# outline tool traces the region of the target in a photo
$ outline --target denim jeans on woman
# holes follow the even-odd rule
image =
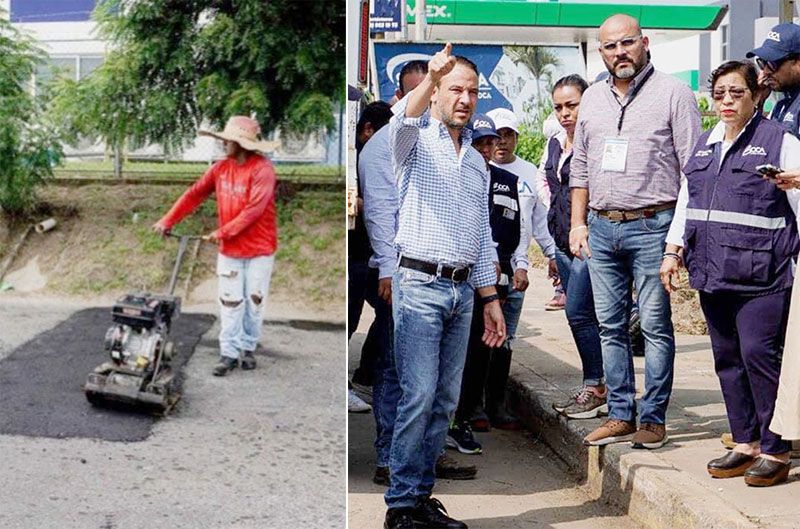
[[[238,359],[243,351],[255,351],[261,337],[264,307],[267,301],[271,276],[274,262],[274,255],[249,258],[233,258],[218,253],[217,267],[219,300],[220,306],[220,330],[219,339],[221,356]]]
[[[386,493],[385,500],[389,508],[414,507],[419,497],[431,494],[435,480],[435,463],[443,448],[449,422],[458,402],[472,314],[474,290],[466,281],[458,283],[420,272],[400,268],[393,276],[394,354],[401,390],[390,453],[391,486]]]
[[[673,217],[674,209],[657,212],[653,217],[623,222],[614,222],[589,212],[589,243],[592,255],[588,263],[594,295],[595,309],[599,323],[610,418],[632,421],[636,419],[635,385],[633,359],[630,350],[629,319],[629,305],[631,297],[631,280],[636,289],[642,331],[645,341],[645,391],[641,399],[639,415],[640,421],[645,423],[664,424],[672,388],[675,345],[669,296],[661,284],[659,274],[666,235]]]
[[[559,274],[566,296],[565,312],[581,361],[583,372],[583,381],[585,385],[595,386],[601,384],[603,377],[603,359],[597,318],[595,313],[592,286],[587,260],[583,260],[567,255],[560,250],[556,250],[556,262]]]

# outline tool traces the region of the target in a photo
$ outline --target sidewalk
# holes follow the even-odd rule
[[[513,406],[534,433],[540,436],[583,479],[596,497],[617,505],[642,527],[647,529],[714,528],[800,528],[800,464],[796,459],[787,484],[761,489],[746,486],[741,478],[719,480],[711,478],[706,471],[706,462],[725,453],[719,435],[729,429],[718,381],[714,371],[709,339],[705,336],[678,335],[673,394],[668,413],[667,428],[670,442],[658,451],[633,450],[628,443],[589,448],[582,445],[582,438],[601,423],[601,419],[570,421],[557,415],[550,404],[564,396],[581,381],[580,361],[563,311],[545,312],[543,303],[552,297],[552,288],[537,269],[531,272],[531,285],[527,293],[514,348],[510,390]],[[638,392],[642,390],[644,358],[634,358]]]

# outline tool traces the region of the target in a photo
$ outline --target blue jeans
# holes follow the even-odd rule
[[[509,284],[509,291],[506,299],[502,306],[503,313],[506,324],[507,339],[504,345],[510,347],[511,342],[514,340],[523,305],[525,295],[525,291],[516,291]]]
[[[672,389],[675,345],[669,296],[661,284],[659,274],[666,236],[675,210],[664,210],[650,218],[624,222],[612,222],[590,211],[589,218],[589,242],[592,253],[588,263],[594,295],[595,309],[599,325],[608,394],[609,418],[634,421],[637,414],[635,399],[635,381],[632,355],[630,351],[629,314],[632,281],[636,289],[642,331],[645,341],[645,392],[640,403],[640,422],[663,424]]]
[[[373,379],[373,397],[372,406],[376,424],[376,438],[374,444],[377,456],[377,466],[384,467],[388,466],[390,450],[396,416],[397,405],[400,397],[400,388],[394,358],[393,335],[394,325],[392,311],[392,307],[377,295],[377,282],[368,286],[366,293],[366,300],[375,309],[375,318],[370,328],[369,333],[373,338],[376,354]],[[362,361],[365,351],[362,347]],[[377,276],[378,271],[371,271]]]
[[[557,249],[556,254],[556,261],[561,282],[566,294],[566,300],[565,313],[577,348],[581,359],[583,374],[583,384],[595,386],[601,383],[603,378],[603,359],[597,318],[595,312],[592,287],[587,261],[574,258]]]
[[[467,282],[457,283],[428,274],[401,268],[393,276],[393,301],[395,360],[401,391],[390,454],[391,485],[384,497],[388,508],[414,507],[419,497],[431,494],[435,480],[435,463],[443,448],[449,422],[458,402],[472,315],[474,290]]]

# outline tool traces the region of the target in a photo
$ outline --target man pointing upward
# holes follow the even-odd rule
[[[457,404],[465,359],[475,289],[484,305],[484,341],[491,347],[499,346],[505,338],[505,325],[494,285],[497,279],[488,210],[488,172],[482,156],[471,147],[472,133],[467,127],[478,101],[478,68],[468,59],[453,54],[449,43],[431,59],[425,79],[393,108],[395,115],[389,126],[393,162],[398,178],[399,202],[398,229],[395,245],[399,255],[398,267],[393,276],[392,302],[395,331],[395,357],[402,394],[399,402],[390,455],[390,486],[385,497],[388,509],[384,525],[385,529],[440,528],[466,529],[466,524],[448,517],[441,503],[431,497],[436,459],[442,450],[450,418]]]

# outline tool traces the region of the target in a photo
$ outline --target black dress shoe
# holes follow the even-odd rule
[[[384,529],[414,529],[415,527],[414,521],[411,514],[414,509],[406,508],[394,508],[387,511],[384,523]]]
[[[460,464],[454,459],[442,453],[437,460],[435,468],[435,474],[436,478],[440,479],[463,480],[474,479],[477,473],[477,467],[474,465],[464,465]]]
[[[447,511],[439,500],[431,497],[424,497],[419,499],[416,507],[412,513],[413,520],[417,529],[467,529],[467,524],[447,516]]]
[[[376,466],[374,475],[372,481],[376,484],[386,486],[390,486],[390,472],[388,467]]]
[[[789,462],[785,463],[778,461],[771,460],[760,457],[744,474],[744,480],[747,485],[763,487],[770,486],[786,481],[791,466]]]
[[[754,463],[756,458],[736,451],[730,451],[723,456],[709,461],[707,465],[707,470],[712,477],[719,478],[728,478],[742,476]]]

